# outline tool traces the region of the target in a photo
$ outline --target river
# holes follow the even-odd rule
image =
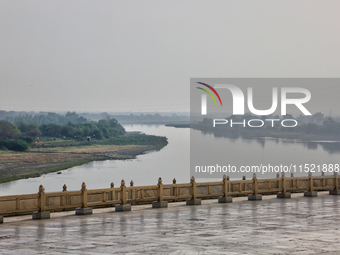
[[[38,192],[38,187],[42,184],[47,192],[61,191],[64,184],[66,184],[69,190],[80,190],[82,181],[86,183],[88,189],[109,188],[112,181],[116,187],[120,186],[121,179],[125,179],[127,186],[133,180],[135,186],[157,184],[158,177],[162,177],[164,184],[172,183],[173,178],[176,178],[177,183],[186,183],[190,181],[190,130],[187,128],[181,128],[167,127],[163,125],[123,125],[127,131],[140,131],[144,133],[149,134],[167,137],[169,144],[159,151],[155,151],[140,155],[136,159],[130,160],[110,160],[93,162],[80,166],[74,167],[61,171],[63,174],[49,173],[37,178],[31,178],[0,184],[0,196],[22,194],[29,194]],[[289,152],[293,155],[298,155],[308,163],[313,158],[313,162],[326,163],[340,163],[340,147],[339,143],[323,142],[325,143],[314,142],[304,143],[293,140],[265,138],[263,139],[240,139],[218,138],[223,139],[223,143],[227,146],[234,148],[235,155],[242,153],[247,155],[251,152],[251,158],[256,159],[262,158],[266,155],[275,155],[275,153],[285,153]],[[206,139],[215,140],[216,138],[209,134],[205,135]],[[206,181],[211,179],[199,179],[196,181]],[[202,135],[200,131],[194,130],[198,135]],[[272,174],[266,177],[272,178],[276,175]],[[307,174],[304,173],[299,176]]]

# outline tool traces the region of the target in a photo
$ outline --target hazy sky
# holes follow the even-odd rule
[[[189,111],[190,101],[189,91],[190,77],[340,77],[340,1],[286,1],[241,1],[196,1],[157,1],[101,1],[71,0],[63,1],[1,0],[0,5],[0,81],[1,85],[0,100],[0,110],[89,111]],[[340,86],[321,90],[331,106],[324,107],[323,111],[339,106]]]

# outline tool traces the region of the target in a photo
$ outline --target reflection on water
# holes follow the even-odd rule
[[[266,141],[273,141],[276,143],[300,143],[309,150],[316,150],[319,148],[319,144],[323,150],[330,153],[339,153],[340,151],[340,142],[336,141],[303,141],[298,139],[290,138],[284,138],[262,137],[251,137],[246,135],[242,135],[236,132],[237,131],[223,134],[215,134],[209,131],[201,130],[200,133],[205,136],[214,136],[214,138],[221,139],[226,138],[230,139],[230,142],[234,142],[240,139],[241,139],[246,143],[250,143],[254,141],[261,145],[262,148],[266,147],[265,146]]]
[[[314,142],[306,142],[305,144],[309,150],[317,150],[318,148],[318,143]]]
[[[110,187],[110,183],[114,181],[115,187],[120,186],[121,179],[125,179],[126,183],[130,183],[133,179],[135,186],[157,184],[158,177],[162,177],[164,183],[172,183],[172,179],[176,177],[177,183],[188,183],[190,179],[190,159],[189,146],[190,134],[188,128],[180,128],[166,127],[162,125],[125,125],[126,131],[141,131],[147,134],[159,135],[168,137],[169,144],[161,150],[137,156],[137,159],[121,161],[117,160],[110,160],[93,162],[80,166],[75,167],[62,171],[62,174],[52,173],[35,178],[21,180],[0,184],[0,196],[7,195],[37,193],[40,183],[45,187],[46,192],[61,191],[64,184],[66,184],[69,190],[80,190],[83,180],[86,184],[88,189],[92,189]],[[222,144],[224,149],[229,157],[233,159],[239,157],[241,161],[249,165],[272,161],[278,164],[291,163],[297,161],[311,164],[336,163],[340,163],[340,142],[304,142],[294,139],[289,139],[264,137],[252,138],[242,137],[236,134],[232,134],[228,137],[217,137],[207,132],[203,133],[197,130],[192,131],[198,136],[204,136],[209,141]],[[240,173],[234,178],[241,179],[244,174]],[[205,179],[197,179],[197,181],[212,181],[206,177]],[[272,179],[276,174],[271,174],[267,176]],[[306,173],[302,173],[295,176],[306,176]]]
[[[321,142],[317,144],[320,144],[323,148],[324,150],[332,154],[339,153],[340,153],[340,143],[336,142]]]
[[[311,141],[305,142],[299,139],[285,138],[257,137],[251,137],[232,133],[229,133],[225,136],[217,136],[213,133],[197,130],[191,130],[191,151],[192,163],[191,168],[192,174],[198,177],[202,177],[212,176],[219,179],[222,178],[223,172],[216,170],[211,175],[208,166],[227,166],[225,173],[232,179],[240,179],[243,174],[248,178],[252,178],[253,173],[252,169],[256,171],[258,178],[274,178],[277,172],[273,171],[273,167],[277,166],[277,169],[293,170],[295,176],[307,176],[307,174],[302,166],[313,163],[320,172],[314,175],[320,175],[321,173],[320,166],[324,164],[340,164],[340,142],[330,141]],[[237,171],[230,171],[228,166],[234,166]],[[195,171],[196,167],[202,171],[201,173]],[[326,170],[326,175],[334,173]],[[243,167],[248,167],[248,171],[239,171],[246,169]],[[263,169],[271,169],[266,172],[262,172]]]

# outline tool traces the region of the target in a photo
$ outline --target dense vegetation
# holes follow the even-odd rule
[[[67,146],[82,142],[87,143],[89,140],[91,143],[110,144],[155,144],[166,143],[166,138],[141,134],[127,135],[122,125],[115,119],[108,117],[106,119],[102,119],[97,122],[96,121],[81,123],[70,123],[61,125],[52,123],[39,125],[35,123],[28,124],[21,122],[16,125],[7,121],[0,121],[0,149],[4,150],[23,151],[28,150],[29,146],[36,146],[37,141],[48,140],[54,141],[51,146],[60,146],[60,141]],[[81,118],[73,114],[66,114],[69,116],[73,115],[75,120]],[[70,140],[77,142],[78,143],[71,142],[70,144]]]
[[[70,123],[66,125],[48,124],[44,124],[39,127],[39,130],[43,136],[49,137],[70,138],[78,140],[84,140],[88,137],[91,137],[93,139],[99,139],[99,140],[107,138],[116,137],[125,134],[125,129],[119,124],[117,120],[110,118],[106,119],[102,119],[97,122],[90,122],[78,124]],[[25,124],[21,125],[25,127]]]

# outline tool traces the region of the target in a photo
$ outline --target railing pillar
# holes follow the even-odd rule
[[[231,177],[227,176],[227,180],[229,185],[227,186],[229,186],[228,190],[228,194],[232,192],[233,192],[232,187],[232,185],[230,183],[230,178]]]
[[[173,196],[177,197],[178,195],[178,186],[177,188],[176,186],[172,188],[172,196]],[[176,183],[176,179],[174,177],[173,181],[173,185],[177,184]],[[178,200],[175,199],[172,201],[176,202]]]
[[[62,195],[61,198],[61,204],[60,202],[61,206],[65,206],[66,204],[66,195]],[[62,192],[66,192],[67,191],[67,187],[65,183],[63,186],[63,188]]]
[[[190,193],[192,197],[192,199],[196,199],[197,198],[197,194],[196,185],[197,185],[195,179],[193,175],[190,182],[191,184]]]
[[[120,201],[121,205],[126,205],[127,199],[126,188],[124,179],[123,181],[122,179],[121,184],[120,189],[121,187],[120,194]]]
[[[313,177],[311,171],[309,174],[309,191],[313,192],[312,191],[314,190],[313,183]]]
[[[50,212],[48,211],[46,211],[46,199],[45,190],[43,186],[41,185],[39,186],[38,207],[38,211],[33,213],[32,218],[35,219],[49,219],[50,217]]]
[[[282,184],[281,183],[282,191],[277,194],[277,198],[291,198],[291,193],[287,192],[287,186],[285,174],[286,173],[282,172],[282,176],[281,180]]]
[[[115,183],[111,182],[110,187],[112,189],[111,192],[111,201],[116,200],[116,198],[114,188],[114,184]],[[112,205],[113,207],[113,202]]]
[[[127,200],[126,189],[124,178],[121,182],[120,191],[120,204],[116,204],[115,207],[115,211],[121,212],[126,211],[131,211],[131,204],[127,204]]]
[[[152,204],[152,208],[163,208],[168,207],[168,201],[163,201],[163,185],[162,180],[159,176],[157,187],[157,201],[153,201]]]
[[[315,197],[317,196],[317,192],[313,190],[313,177],[311,172],[309,172],[308,177],[309,177],[308,182],[308,191],[304,192],[304,196],[307,197]]]
[[[258,183],[257,178],[255,172],[253,175],[253,194],[249,194],[248,196],[248,200],[252,201],[261,200],[262,200],[262,195],[260,194],[258,194]]]
[[[161,201],[159,202],[163,201],[163,185],[162,180],[160,177],[158,180],[158,187],[157,191],[158,199],[157,201]]]
[[[135,193],[133,189],[131,189],[130,192],[131,199],[132,201],[135,197]],[[130,187],[133,187],[134,185],[134,183],[132,179],[130,182]]]
[[[81,202],[82,208],[86,208],[87,206],[87,192],[86,185],[83,181],[81,188]]]
[[[321,172],[322,182],[322,187],[324,188],[326,185],[325,172],[323,171]]]
[[[221,203],[231,203],[232,201],[232,197],[228,195],[229,187],[229,180],[225,174],[223,177],[222,184],[222,188],[223,196],[218,197],[218,202]]]
[[[85,182],[83,182],[81,188],[81,208],[76,208],[76,215],[87,215],[92,214],[92,208],[88,208],[87,205],[88,195],[88,191],[87,191]]]
[[[334,184],[335,188],[333,189],[338,190],[338,174],[336,171],[334,174]]]
[[[254,195],[257,195],[258,193],[258,183],[257,178],[255,173],[253,176],[253,187]]]
[[[339,182],[338,177],[338,173],[336,172],[334,172],[334,177],[333,181],[334,189],[330,190],[329,193],[331,195],[340,195],[340,190],[338,188]]]
[[[282,185],[283,193],[286,193],[287,190],[286,183],[285,173],[283,171],[282,173]]]
[[[39,187],[39,195],[38,202],[39,212],[43,212],[45,211],[46,201],[45,190],[43,186],[41,184]]]
[[[243,183],[243,185],[241,185],[241,182],[240,185],[240,192],[241,192],[243,191],[241,190],[246,191],[246,183]],[[242,180],[246,180],[246,176],[242,176]],[[243,190],[242,187],[242,186],[243,186]]]
[[[294,191],[294,180],[292,179],[291,182],[292,191]],[[293,178],[294,178],[294,173],[291,173],[291,178]]]
[[[201,205],[201,199],[197,199],[197,193],[196,184],[194,176],[193,175],[190,181],[190,186],[191,184],[190,189],[191,199],[187,200],[186,201],[186,205]]]

